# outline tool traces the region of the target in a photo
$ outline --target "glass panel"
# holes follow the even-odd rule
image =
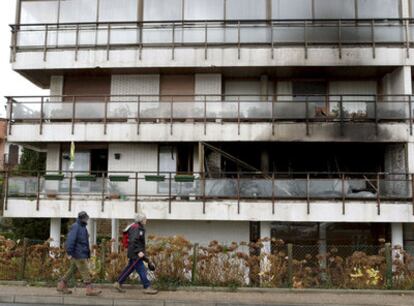
[[[43,26],[20,26],[20,29],[17,36],[17,42],[18,46],[22,47],[27,46],[42,46],[44,45],[45,35],[45,27]]]
[[[95,22],[97,19],[97,0],[66,0],[61,2],[59,21],[60,23],[81,22]]]
[[[220,20],[224,19],[224,0],[192,0],[183,2],[185,6],[184,9],[184,20]]]
[[[213,197],[232,197],[232,198],[236,197],[238,193],[237,190],[237,180],[235,179],[228,179],[230,178],[222,179],[212,179],[206,178],[205,187],[205,192],[206,196]]]
[[[358,10],[358,18],[399,18],[399,5],[398,0],[357,0]]]
[[[115,21],[113,22],[128,21],[136,21],[138,18],[137,13],[138,15],[138,0],[99,0],[99,21],[108,22]]]
[[[136,25],[128,25],[124,24],[126,25],[113,25],[111,28],[111,32],[110,43],[113,44],[135,44],[139,43],[140,39],[139,38],[139,32],[140,32]]]
[[[144,10],[144,21],[159,21],[178,20],[182,20],[182,0],[152,0],[150,1],[145,1]]]
[[[240,41],[243,43],[270,43],[271,39],[271,35],[270,30],[268,26],[254,25],[242,25],[240,31]]]
[[[154,43],[167,44],[171,44],[172,42],[172,27],[164,28],[162,27],[164,26],[156,25],[145,25],[143,29],[143,43]]]
[[[187,119],[187,118],[196,119],[204,118],[204,103],[194,102],[178,102],[174,101],[173,108],[173,116],[174,118],[178,118]]]
[[[305,103],[289,101],[285,101],[285,98],[284,101],[279,101],[275,102],[274,107],[274,117],[278,119],[304,119],[306,116],[306,107]]]
[[[97,101],[97,102],[90,101],[88,102],[76,102],[76,111],[75,113],[76,119],[92,119],[97,120],[102,119],[104,118],[105,110],[105,106],[103,102],[101,102]]]
[[[20,119],[40,119],[40,103],[23,103],[23,100],[22,102],[13,104],[13,119],[19,120]]]
[[[151,102],[147,101],[141,102],[140,105],[140,118],[145,119],[169,119],[171,115],[171,104],[167,102]]]
[[[384,25],[380,25],[376,24],[375,27],[375,41],[378,43],[384,42],[389,43],[397,43],[404,42],[405,40],[405,30],[403,26],[403,25],[398,22],[396,22],[391,25],[388,24]]]
[[[62,102],[45,102],[44,105],[44,118],[47,120],[53,120],[72,119],[72,110],[73,106],[72,103]]]
[[[295,25],[286,26],[282,23],[275,23],[273,26],[273,39],[275,43],[303,43],[304,41],[304,27],[303,23],[293,24]]]
[[[266,0],[257,0],[253,1],[249,0],[227,0],[226,15],[226,19],[234,20],[251,19],[266,19]]]
[[[108,118],[129,119],[133,118],[137,118],[137,112],[138,106],[136,101],[132,102],[123,102],[128,100],[127,96],[126,98],[123,98],[123,101],[117,102],[112,102],[108,104]],[[132,101],[134,98],[131,97]],[[135,96],[135,100],[137,99]]]
[[[339,19],[341,18],[346,19],[346,18],[350,19],[355,18],[355,4],[354,0],[315,0],[315,19]]]
[[[272,109],[272,104],[268,102],[262,101],[260,102],[241,102],[240,105],[240,116],[241,118],[252,119],[271,119]]]
[[[326,24],[318,26],[316,23],[307,27],[307,38],[308,42],[313,43],[322,43],[337,42],[338,40],[338,28],[337,24],[334,23]]]
[[[21,10],[20,23],[27,23],[31,24],[42,23],[57,23],[58,19],[58,1],[22,1],[21,6]]]
[[[367,22],[361,23],[361,22],[356,25],[352,23],[343,23],[342,25],[341,34],[341,38],[343,43],[368,43],[372,41],[371,27],[370,23],[365,23]]]
[[[290,1],[282,0],[272,0],[272,19],[312,19],[312,0],[288,0]]]
[[[23,196],[27,197],[28,196],[35,196],[37,192],[37,177],[10,177],[9,182],[8,191],[8,195],[11,196],[19,196],[19,197]]]

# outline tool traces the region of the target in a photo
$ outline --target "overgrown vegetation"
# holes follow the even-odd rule
[[[377,254],[356,251],[344,256],[344,247],[340,250],[336,247],[329,247],[327,254],[317,254],[318,246],[314,246],[307,252],[289,252],[283,241],[272,239],[273,250],[271,254],[263,252],[256,256],[252,249],[263,248],[270,239],[265,239],[256,243],[238,243],[234,242],[229,245],[223,245],[214,240],[207,246],[194,246],[182,236],[173,237],[149,237],[148,254],[157,267],[156,271],[149,273],[155,284],[160,289],[172,289],[178,286],[198,285],[234,288],[244,286],[311,288],[396,289],[414,289],[414,272],[412,268],[413,258],[402,249],[392,250],[396,255],[393,262],[387,260],[387,251],[390,259],[391,250],[382,245],[377,250]],[[60,278],[68,267],[69,263],[63,248],[51,248],[48,241],[41,244],[29,244],[0,237],[0,280],[24,279],[33,282],[42,280],[52,282]],[[112,241],[103,241],[101,245],[94,247],[90,268],[96,282],[111,282],[115,281],[127,262],[126,252],[122,250],[118,253],[111,253]],[[346,246],[347,250],[351,250],[351,246]],[[132,283],[137,279],[131,279]]]

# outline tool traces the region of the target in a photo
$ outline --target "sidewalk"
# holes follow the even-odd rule
[[[0,303],[44,304],[87,305],[106,305],[171,306],[188,306],[192,305],[213,306],[254,305],[368,305],[404,306],[414,305],[414,291],[373,291],[351,290],[300,290],[278,289],[255,289],[243,288],[231,293],[222,289],[214,290],[210,288],[182,288],[176,291],[165,291],[153,296],[144,295],[139,287],[129,287],[126,294],[118,293],[106,286],[102,287],[103,293],[101,297],[85,297],[83,288],[75,288],[72,295],[61,295],[53,288],[21,286],[8,286],[2,285],[0,289]]]

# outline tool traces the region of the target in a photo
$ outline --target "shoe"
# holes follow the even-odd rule
[[[91,284],[87,284],[86,287],[86,296],[97,296],[101,294],[102,292],[103,291],[97,290],[95,290],[92,286]]]
[[[114,289],[115,289],[119,292],[121,293],[125,293],[127,291],[123,289],[121,284],[119,282],[115,282],[113,285]]]
[[[62,293],[65,294],[71,294],[72,292],[72,291],[68,289],[67,283],[64,281],[62,280],[58,282],[57,287],[57,291]]]
[[[150,287],[144,289],[144,294],[154,295],[158,293],[158,290],[154,289]]]

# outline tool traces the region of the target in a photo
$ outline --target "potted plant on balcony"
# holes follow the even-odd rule
[[[95,182],[96,180],[96,175],[83,174],[81,175],[76,175],[75,177],[76,181],[83,182]]]

